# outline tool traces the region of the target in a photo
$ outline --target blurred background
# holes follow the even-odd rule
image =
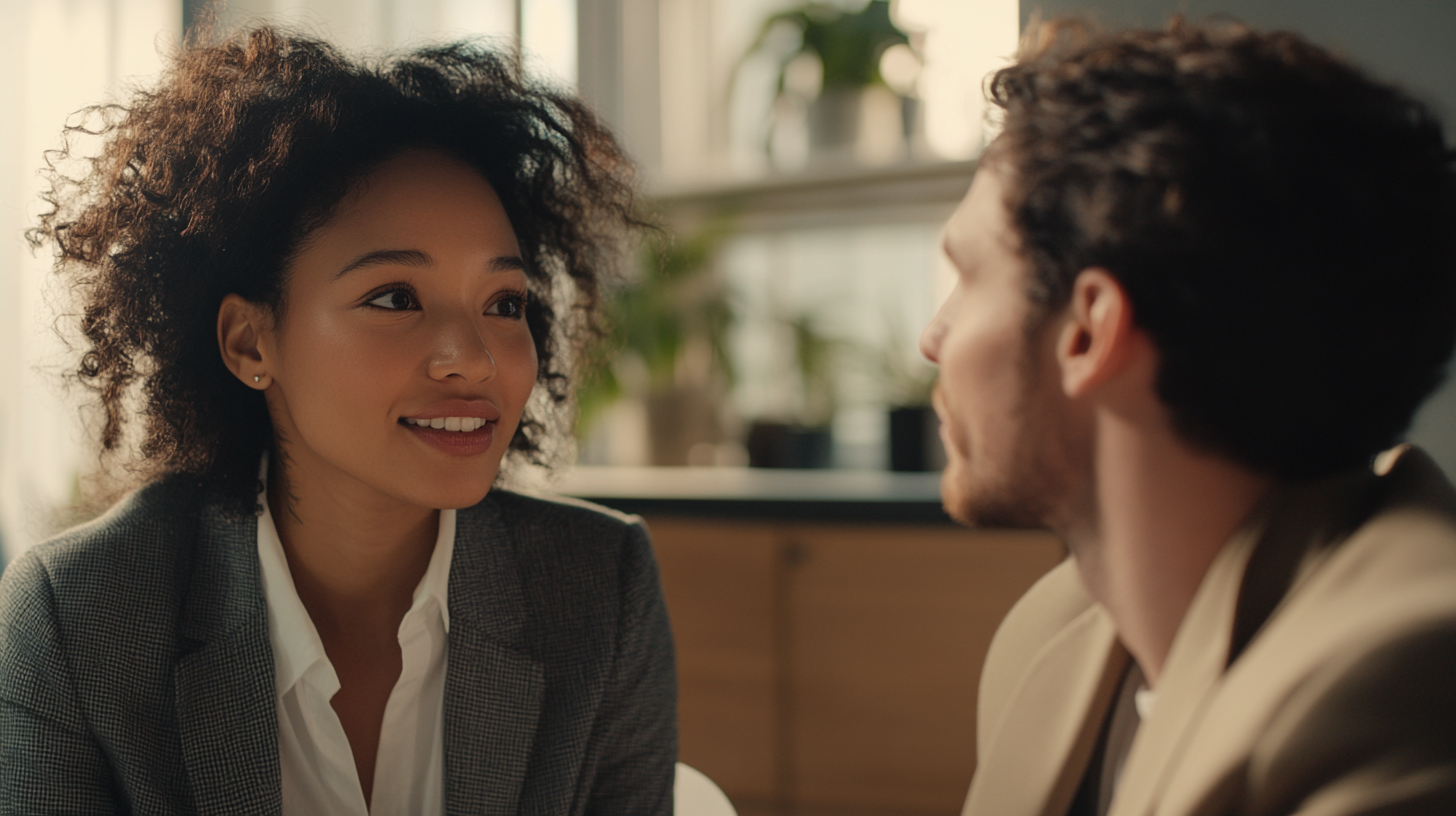
[[[51,327],[69,305],[48,283],[48,254],[33,254],[21,237],[40,207],[37,169],[77,110],[148,84],[189,25],[215,18],[226,27],[266,18],[322,35],[355,52],[379,53],[445,39],[482,36],[523,50],[528,73],[579,91],[614,128],[639,164],[647,204],[669,229],[645,243],[610,307],[615,332],[597,349],[582,394],[577,467],[556,488],[649,517],[679,644],[684,758],[718,780],[744,814],[955,814],[974,766],[974,695],[981,660],[997,621],[1023,589],[1062,556],[1061,544],[1042,534],[956,529],[939,513],[935,472],[943,461],[928,400],[935,372],[917,356],[916,337],[951,284],[938,244],[941,225],[969,184],[979,152],[997,130],[982,105],[981,82],[1010,55],[1031,15],[1090,14],[1108,26],[1163,24],[1171,13],[1231,15],[1258,26],[1294,29],[1415,92],[1456,123],[1456,3],[1436,0],[825,0],[245,0],[219,5],[191,0],[2,0],[0,24],[0,240],[0,539],[9,558],[65,524],[90,461],[75,403],[57,384],[68,354]],[[1448,386],[1424,408],[1410,435],[1456,474],[1456,387]]]

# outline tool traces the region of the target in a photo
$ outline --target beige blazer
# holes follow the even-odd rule
[[[1272,496],[1217,556],[1178,631],[1159,684],[1155,708],[1136,735],[1112,803],[1111,816],[1212,816],[1216,814],[1456,814],[1456,493],[1428,456],[1410,449],[1383,473],[1348,472]],[[965,816],[1062,816],[1070,806],[1129,658],[1104,610],[1085,593],[1070,558],[1035,585],[1008,615],[992,643],[980,687],[978,736],[979,765],[963,812]]]

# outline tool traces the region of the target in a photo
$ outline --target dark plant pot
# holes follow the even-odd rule
[[[810,428],[778,422],[756,421],[751,425],[746,443],[750,467],[811,469],[828,468],[832,466],[833,452],[832,434],[829,428]]]
[[[907,406],[892,408],[889,412],[890,470],[901,472],[941,471],[945,464],[945,456],[939,434],[939,421],[934,409],[929,406]]]

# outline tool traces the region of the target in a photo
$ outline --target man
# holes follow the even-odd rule
[[[1436,119],[1424,107],[1291,34],[1260,34],[1235,24],[1203,29],[1176,21],[1166,31],[1099,34],[1067,21],[1035,29],[1017,63],[995,75],[989,90],[1005,124],[946,232],[945,247],[959,283],[922,337],[923,352],[942,370],[936,399],[949,461],[942,481],[946,509],[966,524],[1050,527],[1064,538],[1072,557],[1031,589],[1003,623],[988,655],[979,696],[978,768],[964,811],[971,816],[1456,813],[1456,492],[1419,450],[1379,452],[1398,441],[1420,401],[1438,384],[1456,337],[1456,170]]]

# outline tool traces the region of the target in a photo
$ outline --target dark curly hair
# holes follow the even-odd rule
[[[1419,403],[1440,383],[1456,337],[1456,172],[1438,120],[1425,106],[1288,32],[1261,33],[1231,21],[1193,26],[1176,17],[1166,30],[1103,33],[1080,21],[1053,21],[1029,31],[1017,62],[991,77],[988,96],[1004,113],[1004,131],[989,155],[1007,168],[1007,205],[1032,269],[1031,296],[1043,316],[1065,305],[1077,274],[1088,267],[1106,267],[1128,291],[1137,325],[1148,333],[1161,355],[1156,387],[1179,433],[1194,444],[1276,478],[1300,479],[1367,461],[1402,435]]]
[[[582,102],[565,93],[521,79],[514,56],[469,43],[429,48],[371,65],[350,59],[325,42],[265,26],[230,36],[200,34],[179,50],[157,86],[136,93],[128,104],[92,107],[67,132],[67,148],[47,156],[50,209],[27,236],[34,246],[53,245],[57,271],[78,296],[82,355],[75,372],[100,397],[99,441],[103,454],[122,449],[133,398],[140,397],[136,456],[129,468],[150,479],[180,472],[217,487],[252,507],[258,459],[274,434],[262,394],[240,384],[222,363],[214,334],[219,304],[229,292],[266,306],[277,319],[285,312],[286,270],[302,239],[325,222],[351,186],[373,168],[408,147],[446,150],[477,169],[499,194],[519,242],[531,287],[526,316],[539,359],[538,390],[510,445],[513,455],[544,462],[549,440],[569,422],[572,365],[582,344],[593,337],[601,286],[621,256],[621,240],[636,226],[630,164],[612,137]],[[70,137],[100,135],[100,156],[77,156]]]

